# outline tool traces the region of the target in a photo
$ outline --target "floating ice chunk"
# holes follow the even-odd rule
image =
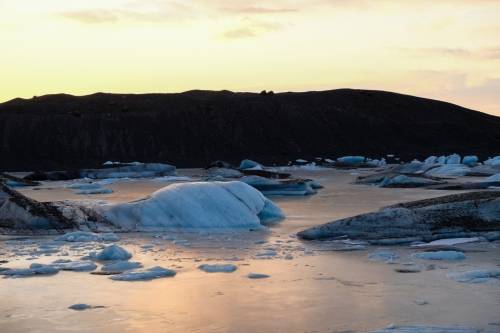
[[[54,262],[50,265],[60,270],[69,271],[92,271],[96,269],[97,265],[91,262],[85,261],[72,261],[68,262]]]
[[[465,259],[465,255],[461,252],[457,251],[430,251],[432,252],[427,252],[415,253],[414,256],[415,258],[429,260],[461,260]]]
[[[461,156],[457,154],[453,154],[446,157],[446,164],[460,164],[461,158]]]
[[[428,243],[424,243],[411,246],[413,247],[418,247],[439,246],[451,246],[459,244],[475,242],[481,241],[481,238],[477,237],[472,237],[468,238],[456,238],[442,239],[436,240]]]
[[[500,166],[500,156],[496,156],[492,158],[490,158],[484,161],[485,166],[486,165],[493,166]]]
[[[447,273],[447,277],[454,280],[458,282],[469,283],[482,283],[487,282],[493,279],[500,279],[500,269],[481,269],[477,270],[474,270],[462,272],[457,272]]]
[[[174,182],[189,181],[193,180],[193,178],[185,176],[165,176],[161,177],[153,178],[152,180],[156,182]]]
[[[80,176],[93,179],[122,178],[135,178],[156,177],[172,175],[172,176],[176,175],[176,168],[172,165],[157,163],[148,163],[133,162],[120,164],[118,166],[109,168],[95,169],[88,169],[80,170]]]
[[[262,167],[259,163],[252,160],[246,159],[245,159],[241,161],[239,168],[240,169],[244,170],[245,169],[253,169],[255,170],[262,169]],[[254,168],[259,168],[257,169]]]
[[[210,168],[207,172],[207,176],[214,178],[220,177],[225,178],[239,178],[243,176],[243,175],[240,171],[233,169],[225,168],[221,168],[213,167],[215,168]]]
[[[150,280],[158,278],[167,277],[172,277],[176,275],[176,271],[158,266],[147,269],[128,272],[123,273],[116,275],[111,276],[110,279],[120,281],[143,281]]]
[[[440,182],[435,180],[421,177],[411,177],[404,175],[398,175],[391,178],[385,177],[383,181],[378,185],[381,187],[417,187],[436,184],[440,184]]]
[[[387,263],[396,263],[399,258],[399,256],[395,253],[391,251],[385,250],[378,250],[374,252],[373,252],[368,255],[368,259],[371,261],[379,261]]]
[[[197,182],[172,184],[157,191],[147,198],[128,203],[106,204],[97,208],[108,220],[126,230],[141,230],[167,228],[259,228],[264,224],[283,218],[282,210],[262,195],[258,190],[242,182],[232,181],[230,182]]]
[[[438,158],[435,156],[431,156],[427,157],[424,161],[424,164],[428,165],[432,165],[436,163]]]
[[[464,165],[458,164],[446,164],[429,170],[424,173],[427,175],[438,177],[443,176],[445,177],[448,176],[464,176],[471,171],[469,167]]]
[[[113,233],[105,233],[99,234],[90,232],[78,231],[70,232],[56,238],[57,241],[76,242],[81,242],[104,241],[117,241],[120,239],[119,236]]]
[[[67,186],[65,187],[76,190],[74,194],[103,194],[110,193],[114,192],[111,189],[103,187],[100,183],[97,182],[93,183],[74,183]]]
[[[470,167],[471,167],[475,166],[478,162],[478,157],[474,155],[463,156],[462,164],[466,165]]]
[[[500,182],[500,173],[498,173],[493,175],[492,175],[486,178],[485,181],[488,182]]]
[[[394,324],[391,324],[392,327],[387,326],[385,330],[373,331],[368,333],[493,333],[492,331],[463,326],[453,325],[455,326],[434,326],[418,325],[398,326]]]
[[[208,273],[213,273],[220,272],[229,273],[233,272],[237,270],[237,266],[236,266],[232,264],[204,264],[197,267],[200,269]]]
[[[111,245],[106,247],[98,253],[97,252],[96,259],[99,260],[103,261],[116,260],[127,260],[131,258],[132,256],[128,251],[121,247],[117,245]]]
[[[256,257],[273,257],[277,255],[277,251],[273,249],[269,249],[262,251],[255,254]]]
[[[270,276],[270,275],[259,273],[249,273],[247,276],[248,278],[253,279],[258,279],[269,278]]]
[[[240,179],[240,181],[241,181],[252,186],[263,185],[275,185],[280,184],[280,182],[276,180],[254,175],[250,175],[252,176],[245,176]]]
[[[92,308],[92,306],[87,304],[79,303],[75,304],[74,304],[68,307],[70,309],[80,311]]]
[[[109,272],[123,272],[129,270],[140,268],[142,268],[142,264],[138,262],[120,261],[112,263],[106,264],[101,268],[102,271]]]
[[[100,185],[100,187],[92,189],[88,189],[75,191],[75,194],[85,195],[100,194],[106,194],[113,193],[113,190],[108,188],[102,187]]]
[[[430,304],[428,302],[428,301],[421,299],[417,299],[413,301],[415,302],[414,303],[421,306],[424,305]]]
[[[58,269],[50,265],[32,263],[29,268],[19,269],[9,269],[0,271],[0,275],[3,275],[15,277],[25,277],[39,275],[52,275],[58,273],[59,271]]]
[[[349,165],[358,165],[364,163],[365,159],[365,157],[363,156],[345,156],[337,159],[337,163]]]

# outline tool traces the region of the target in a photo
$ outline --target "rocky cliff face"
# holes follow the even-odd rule
[[[0,170],[50,169],[67,169],[96,166],[107,160],[157,162],[167,162],[180,166],[203,166],[216,159],[235,161],[248,157],[267,163],[282,163],[294,158],[333,157],[345,154],[361,154],[374,157],[391,153],[410,158],[432,154],[459,153],[473,153],[483,157],[497,153],[500,146],[500,118],[484,114],[443,102],[387,92],[343,89],[321,92],[287,93],[268,95],[245,93],[194,91],[177,94],[96,94],[79,97],[68,95],[48,95],[27,100],[18,98],[0,105]]]

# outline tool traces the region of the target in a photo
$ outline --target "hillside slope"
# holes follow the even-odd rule
[[[249,157],[266,163],[277,162],[282,163],[294,158],[333,157],[345,154],[362,154],[374,157],[394,153],[406,158],[448,153],[477,154],[483,157],[500,152],[500,118],[467,109],[448,103],[390,92],[344,89],[326,91],[265,95],[224,91],[192,91],[175,94],[108,94],[100,93],[79,97],[63,94],[42,96],[31,99],[16,99],[0,104],[0,170],[59,169],[95,166],[107,160],[157,162],[167,162],[180,166],[203,166],[215,159],[234,161]]]

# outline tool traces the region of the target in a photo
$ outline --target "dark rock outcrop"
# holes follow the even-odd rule
[[[380,91],[342,89],[318,92],[265,94],[200,91],[193,91],[177,94],[108,94],[100,93],[79,97],[61,94],[25,99],[18,98],[0,105],[0,170],[73,170],[96,167],[106,160],[157,162],[169,162],[179,166],[205,166],[216,157],[233,163],[247,157],[269,165],[274,162],[284,164],[297,158],[312,160],[319,156],[333,157],[350,154],[378,157],[382,155],[397,153],[402,159],[427,157],[432,154],[473,153],[482,158],[497,153],[500,146],[500,118],[466,109],[459,106],[439,101]]]

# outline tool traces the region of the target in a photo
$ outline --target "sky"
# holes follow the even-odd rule
[[[133,93],[158,92],[178,92],[195,89],[246,91],[272,90],[276,92],[359,88],[386,90],[443,100],[500,116],[500,0],[270,0],[264,1],[208,0],[0,0],[0,102],[17,97],[29,98],[50,93],[66,93],[82,95],[98,92]]]

